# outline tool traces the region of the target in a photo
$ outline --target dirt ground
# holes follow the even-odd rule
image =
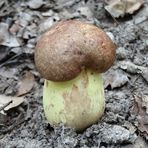
[[[132,14],[128,14],[121,18],[114,18],[104,8],[106,2],[99,0],[32,0],[28,1],[14,0],[1,0],[0,3],[0,94],[8,96],[22,96],[26,99],[23,103],[7,110],[3,115],[0,111],[0,148],[85,148],[148,148],[148,3],[146,1],[142,8]],[[88,128],[83,133],[77,133],[72,129],[62,125],[58,128],[54,129],[49,125],[44,116],[42,100],[43,79],[37,71],[34,64],[34,51],[36,43],[41,34],[44,32],[56,22],[64,19],[77,19],[94,24],[104,29],[107,33],[117,45],[117,51],[116,61],[111,69],[104,74],[104,84],[106,99],[106,108],[105,113],[101,120],[97,123]]]

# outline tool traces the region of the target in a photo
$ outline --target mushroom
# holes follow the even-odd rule
[[[103,30],[93,25],[89,24],[76,20],[68,20],[59,22],[42,35],[37,43],[35,51],[35,63],[38,70],[45,79],[44,87],[43,92],[43,105],[46,117],[49,122],[52,126],[57,126],[62,123],[73,128],[78,131],[80,131],[86,128],[95,123],[100,119],[104,112],[105,106],[104,88],[103,86],[102,73],[109,69],[112,65],[115,59],[115,52],[116,46],[106,34]]]

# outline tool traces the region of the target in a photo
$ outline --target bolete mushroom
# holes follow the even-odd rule
[[[45,79],[44,87],[43,92],[43,105],[46,117],[50,124],[54,126],[58,126],[61,122],[62,123],[75,129],[78,131],[82,130],[91,125],[95,123],[100,119],[104,112],[105,106],[105,102],[103,82],[101,74],[110,68],[113,63],[115,59],[115,45],[102,29],[90,24],[75,20],[71,20],[67,21],[62,21],[58,23],[52,27],[45,33],[43,35],[37,43],[35,53],[35,60],[36,66],[38,70]]]

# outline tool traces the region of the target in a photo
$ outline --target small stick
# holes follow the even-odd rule
[[[0,128],[0,132],[4,134],[11,131],[12,130],[17,126],[21,124],[25,121],[25,119],[21,119],[20,121],[20,118],[22,114],[20,114],[17,119],[17,121],[14,121],[16,122],[8,127],[6,128],[8,129],[1,130]]]

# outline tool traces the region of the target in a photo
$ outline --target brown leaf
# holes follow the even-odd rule
[[[105,8],[112,16],[116,18],[121,16],[122,17],[126,14],[132,14],[137,10],[144,4],[144,0],[110,0],[106,3],[108,3],[108,6],[105,6]]]
[[[26,94],[30,92],[32,89],[35,83],[35,79],[33,74],[30,72],[26,72],[26,74],[25,74],[23,79],[20,81],[18,85],[19,85],[19,87],[18,91],[17,96],[21,96]]]
[[[12,101],[12,103],[11,103],[6,107],[3,109],[6,111],[10,109],[18,106],[22,103],[24,102],[24,98],[22,97],[16,97],[8,96],[0,95],[0,107],[2,107],[6,104]]]

